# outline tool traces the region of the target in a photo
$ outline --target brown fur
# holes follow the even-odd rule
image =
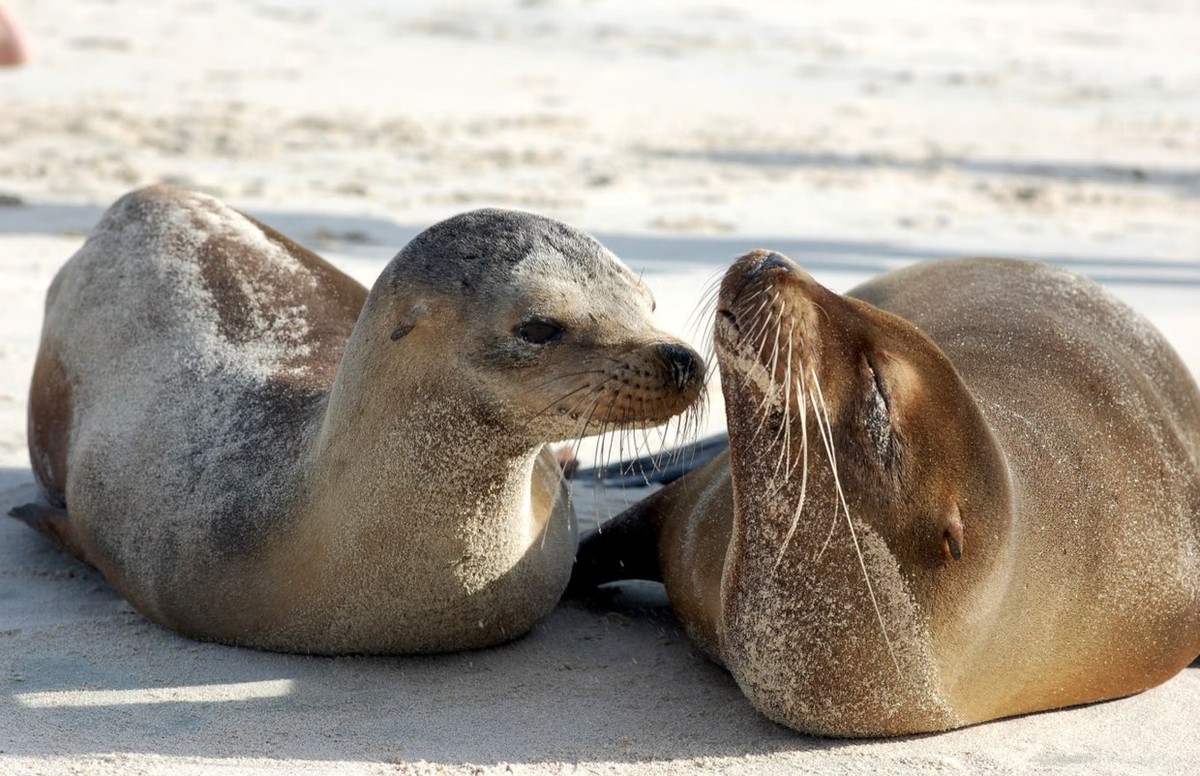
[[[675,611],[707,651],[729,668],[754,705],[773,719],[805,732],[844,736],[896,735],[949,729],[986,720],[1130,695],[1167,680],[1200,653],[1200,394],[1186,368],[1149,324],[1087,280],[1043,265],[997,260],[931,262],[882,276],[841,297],[823,288],[785,258],[759,251],[736,262],[721,287],[716,337],[730,431],[729,466],[717,462],[664,489],[618,521],[656,521],[663,578]],[[887,406],[888,434],[872,433],[875,402],[877,374]],[[802,475],[802,413],[807,427],[808,469],[803,510],[799,510]],[[826,406],[835,458],[828,456],[818,431]],[[808,403],[797,406],[798,377],[807,380]],[[791,397],[777,389],[791,379]],[[589,563],[587,539],[579,560]]]

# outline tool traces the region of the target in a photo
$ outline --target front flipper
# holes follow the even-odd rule
[[[608,582],[631,579],[671,583],[664,576],[678,575],[683,567],[691,567],[697,559],[716,564],[713,579],[719,583],[721,566],[728,541],[731,515],[726,439],[711,440],[702,465],[637,503],[582,538],[567,591],[567,595],[577,595]],[[688,529],[693,524],[700,525],[699,531]],[[663,568],[674,559],[674,566]]]
[[[631,507],[581,538],[566,596],[578,596],[604,583],[628,579],[662,581],[658,554],[659,512],[653,508],[655,494]]]

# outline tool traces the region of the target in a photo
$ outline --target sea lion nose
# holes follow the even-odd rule
[[[794,264],[781,254],[773,251],[768,254],[758,266],[755,270],[756,274],[763,273],[774,269],[778,269],[786,271],[790,273],[794,272]]]
[[[669,371],[671,382],[677,390],[682,391],[689,387],[700,370],[699,368],[700,362],[699,356],[689,347],[682,345],[666,343],[660,343],[656,347],[661,358],[665,361]]]

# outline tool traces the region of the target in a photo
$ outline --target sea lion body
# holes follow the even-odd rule
[[[982,259],[923,263],[881,276],[841,296],[827,291],[785,257],[758,251],[738,261],[722,283],[715,333],[729,423],[730,453],[656,493],[614,522],[616,535],[652,534],[672,606],[692,636],[731,672],[757,709],[798,731],[837,736],[883,736],[946,730],[1001,717],[1130,695],[1167,680],[1200,654],[1200,395],[1187,369],[1153,326],[1088,280],[1038,263]],[[616,575],[608,564],[621,553],[602,532],[583,541],[579,566],[593,583]]]
[[[594,240],[559,222],[513,211],[475,211],[444,221],[419,235],[388,265],[370,293],[312,253],[209,197],[159,185],[119,199],[52,283],[31,391],[29,437],[34,473],[52,508],[18,510],[29,522],[95,567],[148,618],[192,637],[278,650],[318,653],[407,653],[475,648],[520,636],[553,606],[568,578],[575,547],[575,526],[559,468],[545,443],[593,432],[600,423],[638,425],[659,422],[690,405],[700,392],[694,353],[650,324],[651,298],[635,276]]]

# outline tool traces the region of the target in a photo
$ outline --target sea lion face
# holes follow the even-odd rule
[[[841,296],[823,288],[786,256],[758,250],[738,260],[722,282],[714,337],[723,380],[731,433],[752,439],[757,465],[743,467],[745,475],[767,486],[767,492],[801,494],[803,478],[781,475],[783,459],[794,476],[807,469],[810,487],[824,479],[832,486],[823,497],[812,486],[804,496],[815,500],[813,514],[827,514],[820,501],[845,501],[858,518],[878,527],[896,554],[925,567],[962,559],[964,551],[963,496],[968,491],[990,506],[1007,491],[1003,478],[980,473],[1007,469],[987,425],[955,369],[931,340],[906,321],[859,300]]]
[[[564,223],[518,211],[484,210],[468,212],[433,226],[413,240],[393,263],[393,286],[417,315],[396,328],[393,339],[406,338],[416,330],[440,331],[447,342],[434,353],[438,360],[453,367],[455,379],[474,386],[474,404],[486,403],[509,424],[532,430],[540,437],[559,439],[586,435],[614,427],[636,428],[658,425],[694,405],[701,395],[705,368],[699,356],[682,341],[657,329],[652,322],[653,298],[640,279],[597,241]]]
[[[758,250],[738,260],[722,281],[714,332],[729,425],[735,518],[721,595],[726,627],[723,648],[728,666],[757,707],[775,719],[801,729],[840,735],[854,734],[857,719],[878,718],[879,730],[952,727],[939,687],[946,675],[936,644],[953,643],[963,610],[981,607],[981,590],[997,554],[996,515],[1008,510],[1007,467],[981,413],[950,362],[931,340],[904,319],[823,288],[785,256]]]

